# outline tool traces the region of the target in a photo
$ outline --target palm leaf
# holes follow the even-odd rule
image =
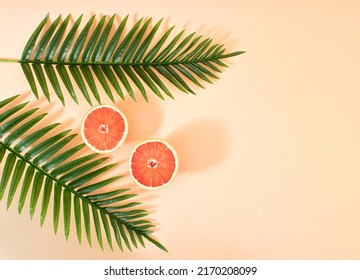
[[[84,231],[91,246],[91,227],[94,228],[96,237],[101,248],[103,248],[103,235],[112,250],[113,237],[122,251],[124,242],[129,250],[137,246],[137,242],[143,243],[143,237],[158,247],[166,251],[164,247],[149,236],[153,225],[149,220],[143,220],[143,216],[148,216],[148,211],[136,208],[141,203],[130,201],[137,195],[129,193],[129,189],[118,189],[109,191],[107,186],[123,176],[112,177],[104,180],[93,181],[115,166],[113,164],[103,165],[106,158],[99,158],[97,154],[91,154],[79,157],[79,152],[86,146],[82,144],[72,147],[66,148],[76,135],[67,130],[50,137],[45,136],[59,125],[57,124],[49,125],[42,128],[37,128],[46,114],[36,115],[37,109],[26,109],[27,103],[15,105],[16,96],[0,102],[0,163],[3,163],[3,169],[0,176],[0,200],[6,197],[7,190],[7,208],[11,206],[17,192],[19,192],[18,211],[22,213],[25,202],[29,199],[31,219],[39,211],[41,226],[45,221],[49,211],[50,200],[53,200],[53,226],[56,234],[61,214],[63,219],[65,237],[68,238],[71,230],[70,226],[72,217],[74,217],[77,237],[80,243]],[[31,127],[35,131],[26,135]],[[128,242],[127,236],[131,237],[132,244]],[[75,155],[75,159],[70,158]]]
[[[111,17],[103,16],[97,21],[94,15],[81,27],[82,16],[70,24],[70,14],[63,21],[59,15],[52,23],[47,15],[41,22],[30,37],[24,49],[19,62],[34,94],[38,97],[39,87],[45,96],[50,100],[49,88],[51,86],[59,99],[64,104],[64,95],[62,91],[64,87],[74,101],[79,102],[74,89],[79,88],[80,92],[88,103],[92,104],[94,100],[98,103],[102,103],[102,97],[98,89],[100,85],[110,100],[114,102],[113,89],[122,100],[126,91],[132,99],[136,99],[134,92],[139,91],[143,98],[147,101],[149,91],[164,99],[164,94],[172,99],[173,97],[166,83],[169,82],[182,92],[195,94],[193,86],[204,87],[203,83],[209,83],[218,78],[217,74],[222,72],[221,68],[226,66],[223,59],[244,53],[240,51],[226,53],[223,45],[213,44],[211,38],[203,38],[193,33],[183,38],[184,30],[175,35],[170,39],[174,26],[170,28],[161,36],[156,36],[163,20],[161,20],[151,27],[151,18],[147,20],[140,19],[126,31],[128,16],[121,20],[117,28],[115,22],[116,14]]]

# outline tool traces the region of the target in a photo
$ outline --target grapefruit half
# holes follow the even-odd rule
[[[98,153],[109,153],[118,149],[125,140],[128,132],[128,126],[127,121],[124,115],[117,107],[109,105],[101,105],[93,108],[86,114],[83,120],[81,128],[81,134],[84,141],[88,147]]]
[[[130,173],[137,185],[146,189],[152,189],[150,190],[159,189],[168,186],[172,181],[177,173],[178,165],[178,158],[176,152],[172,146],[164,140],[156,139],[150,139],[136,145],[131,153],[129,161],[129,167]]]

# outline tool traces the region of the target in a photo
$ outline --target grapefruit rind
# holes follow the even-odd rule
[[[87,113],[84,117],[82,121],[81,128],[81,136],[85,144],[92,150],[97,153],[104,154],[111,153],[117,150],[124,142],[127,136],[128,132],[128,124],[127,120],[125,116],[117,107],[110,105],[100,105],[94,107],[90,110]],[[89,143],[85,135],[85,127],[84,129],[85,122],[88,117],[91,113],[100,108],[109,108],[115,111],[120,114],[124,121],[124,130],[123,135],[121,139],[115,147],[109,150],[100,150],[95,147]]]
[[[141,142],[136,145],[131,152],[129,160],[129,166],[130,174],[135,183],[140,187],[149,190],[158,190],[166,187],[170,185],[173,181],[176,176],[178,169],[179,164],[178,163],[178,157],[176,152],[174,148],[167,142],[161,139],[152,138],[154,139],[149,139]],[[175,161],[175,168],[171,177],[169,181],[164,184],[160,186],[147,186],[141,183],[137,180],[133,174],[132,169],[132,160],[133,156],[137,149],[139,147],[144,144],[148,143],[151,142],[159,142],[167,146],[167,147],[172,153],[174,157]]]

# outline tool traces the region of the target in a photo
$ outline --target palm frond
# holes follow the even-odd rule
[[[48,14],[33,32],[24,49],[20,61],[22,68],[34,94],[38,96],[38,85],[46,98],[50,99],[49,88],[50,84],[60,101],[64,104],[63,84],[74,101],[79,102],[74,89],[78,88],[88,103],[92,104],[93,97],[98,103],[102,103],[102,97],[98,90],[98,82],[110,100],[114,102],[114,90],[122,100],[126,91],[132,99],[137,100],[134,92],[139,91],[144,99],[149,100],[147,95],[149,90],[162,99],[166,96],[174,98],[166,83],[170,83],[182,92],[195,94],[192,86],[204,87],[202,82],[212,83],[212,79],[217,79],[218,75],[226,65],[223,59],[244,53],[240,51],[226,53],[224,45],[214,44],[210,38],[203,38],[193,33],[183,38],[184,30],[174,36],[172,40],[168,40],[175,26],[169,29],[161,36],[156,36],[163,20],[161,20],[151,27],[151,18],[147,20],[140,19],[126,32],[128,16],[122,19],[116,28],[115,19],[117,15],[101,17],[98,22],[94,16],[81,28],[82,15],[74,23],[70,23],[71,14],[62,20],[60,15],[55,21],[51,22]]]
[[[151,237],[153,224],[149,221],[144,219],[149,213],[145,210],[137,208],[140,203],[131,201],[135,194],[129,193],[129,189],[123,189],[109,190],[109,185],[123,176],[112,177],[104,180],[93,181],[115,166],[114,164],[102,165],[107,158],[99,158],[97,154],[79,156],[79,152],[86,146],[82,144],[67,148],[68,144],[77,136],[69,130],[63,131],[47,138],[46,133],[52,132],[60,124],[56,123],[37,129],[37,127],[46,114],[36,114],[37,108],[26,110],[27,103],[16,105],[14,101],[16,96],[0,102],[0,161],[3,165],[0,181],[0,201],[4,198],[7,190],[7,208],[11,206],[17,192],[19,192],[18,213],[22,213],[26,200],[29,200],[30,215],[32,219],[36,211],[40,211],[40,223],[43,224],[49,211],[50,200],[53,200],[53,226],[56,234],[60,218],[61,207],[64,227],[64,233],[67,240],[70,233],[71,216],[74,217],[76,233],[80,243],[82,234],[84,230],[88,241],[92,245],[91,228],[94,228],[99,245],[103,248],[103,236],[112,249],[114,238],[122,251],[124,242],[130,251],[139,244],[145,245],[142,239],[146,239],[166,252],[166,248]],[[35,132],[26,134],[31,127]]]

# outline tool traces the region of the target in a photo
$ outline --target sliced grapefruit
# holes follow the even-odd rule
[[[175,177],[178,167],[178,158],[176,152],[172,146],[165,141],[157,139],[151,139],[137,144],[130,155],[129,164],[130,173],[136,184],[147,189],[159,189],[168,186]]]
[[[98,153],[109,153],[118,149],[125,140],[128,132],[128,126],[127,121],[123,113],[119,109],[114,106],[108,105],[101,105],[91,109],[84,117],[81,128],[81,134],[84,141],[91,149]]]

